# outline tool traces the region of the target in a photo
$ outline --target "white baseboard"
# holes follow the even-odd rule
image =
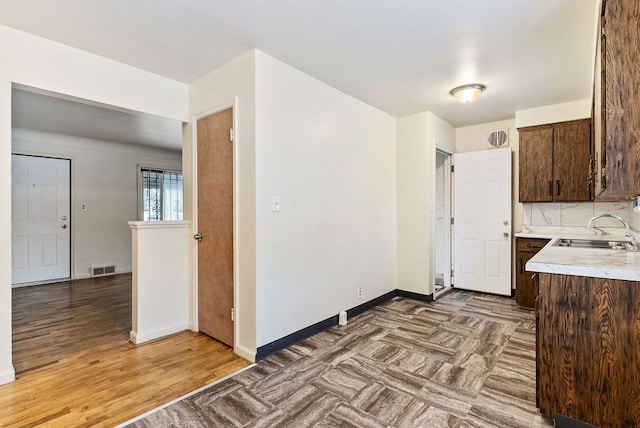
[[[8,383],[15,381],[15,371],[12,365],[11,368],[12,369],[1,372],[0,373],[0,385]]]
[[[256,350],[252,350],[241,345],[236,345],[234,352],[239,356],[251,362],[255,362]]]
[[[188,330],[189,324],[187,323],[183,323],[165,327],[164,328],[146,332],[132,331],[130,333],[130,341],[136,344],[141,344],[148,341],[156,339],[176,333],[186,330]]]

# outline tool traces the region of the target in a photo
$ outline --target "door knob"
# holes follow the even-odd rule
[[[509,221],[508,220],[504,220],[503,223],[503,225],[507,226],[509,223]]]
[[[61,227],[62,229],[66,229],[68,227],[67,224],[62,224]]]
[[[199,233],[193,236],[194,239],[200,241],[203,239],[203,235]]]
[[[66,221],[67,220],[67,216],[63,216],[62,215],[61,220]]]
[[[504,232],[503,235],[505,237],[509,237],[509,233],[508,232]]]

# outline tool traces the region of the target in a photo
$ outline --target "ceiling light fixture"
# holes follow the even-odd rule
[[[450,93],[455,99],[463,103],[468,103],[474,100],[486,89],[485,85],[475,83],[473,84],[467,84],[459,86],[451,90]]]

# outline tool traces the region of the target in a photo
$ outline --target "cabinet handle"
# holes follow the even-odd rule
[[[549,195],[552,196],[553,196],[553,182],[551,179],[549,182]]]
[[[560,196],[560,180],[556,180],[556,195],[559,196]]]
[[[532,280],[536,277],[537,273],[533,273],[535,274],[531,275],[531,278]]]

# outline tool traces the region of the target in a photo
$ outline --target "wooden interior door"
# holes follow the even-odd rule
[[[197,176],[198,234],[201,238],[198,245],[198,325],[200,331],[230,346],[234,346],[234,329],[232,314],[234,299],[233,270],[233,151],[231,132],[233,125],[233,110],[229,109],[202,118],[197,121]]]

